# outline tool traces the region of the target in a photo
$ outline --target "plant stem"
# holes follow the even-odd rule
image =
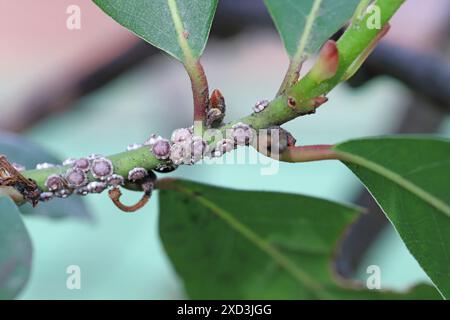
[[[279,96],[285,93],[286,90],[294,85],[298,82],[300,75],[301,70],[303,63],[303,61],[298,61],[298,62],[291,60],[287,71],[282,83],[278,91],[276,96]]]
[[[188,41],[189,33],[185,28],[181,19],[179,10],[175,0],[168,0],[168,4],[177,35],[177,40],[183,52],[183,63],[190,79],[192,88],[194,104],[194,132],[201,137],[206,118],[206,109],[209,101],[208,82],[203,68],[199,60],[193,55]]]
[[[209,101],[209,91],[207,79],[203,68],[199,60],[192,62],[186,62],[185,67],[189,76],[191,83],[193,96],[194,106],[194,133],[199,136],[202,136],[203,128],[205,126],[206,118],[206,109],[208,105]]]
[[[388,22],[382,29],[378,35],[373,39],[371,43],[359,57],[349,66],[347,70],[344,74],[343,79],[345,81],[353,77],[367,59],[369,56],[374,50],[377,45],[380,41],[388,32],[390,28],[390,26]]]
[[[310,72],[295,85],[285,93],[295,99],[299,105],[306,103],[311,99],[318,96],[326,94],[342,81],[342,79],[347,70],[366,50],[377,37],[382,30],[367,28],[367,21],[370,16],[366,16],[360,23],[352,25],[343,35],[337,43],[339,54],[339,67],[335,76],[319,84],[313,80]],[[393,15],[406,0],[378,0],[376,3],[382,12],[381,19],[381,24],[383,28]]]
[[[296,163],[297,162],[307,162],[325,160],[339,160],[339,155],[332,149],[334,145],[313,145],[309,146],[289,147],[280,155],[280,161]]]
[[[353,25],[346,31],[337,44],[339,52],[339,68],[335,76],[318,84],[309,73],[282,95],[274,99],[263,112],[252,114],[220,128],[223,132],[235,123],[240,122],[249,124],[253,129],[257,130],[285,123],[299,116],[314,112],[317,106],[311,103],[313,98],[326,94],[341,82],[344,75],[348,69],[365,51],[379,34],[380,30],[367,28],[367,15],[359,24]],[[140,149],[121,153],[109,157],[113,164],[115,173],[126,177],[129,170],[139,166],[149,170],[154,169],[160,162],[146,146]],[[190,63],[197,60],[189,60],[185,65],[193,82],[194,103],[198,106],[195,117],[201,118],[204,114],[205,102],[207,98],[207,85],[203,70],[199,63]],[[406,0],[378,0],[376,3],[382,12],[381,25],[385,26],[394,14]],[[41,170],[24,171],[23,175],[36,181],[39,188],[46,191],[45,180],[52,173],[63,173],[68,168],[60,167]],[[327,151],[318,149],[315,156],[327,157]],[[309,149],[300,157],[310,157],[313,150]],[[291,108],[292,101],[295,101],[295,109]],[[297,150],[293,149],[291,154],[297,154]],[[89,177],[92,182],[94,179]]]
[[[114,173],[118,174],[124,177],[127,177],[130,170],[137,167],[142,167],[148,170],[154,169],[160,162],[153,154],[148,146],[139,149],[120,153],[107,157],[113,163],[114,169]],[[64,174],[71,166],[63,166],[61,167],[55,167],[39,170],[31,170],[22,172],[23,175],[34,180],[40,189],[47,192],[47,187],[45,186],[45,182],[48,176],[52,174]],[[89,174],[89,181],[95,181],[95,179]]]

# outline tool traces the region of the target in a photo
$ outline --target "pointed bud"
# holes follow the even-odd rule
[[[335,41],[329,39],[324,45],[321,50],[318,58],[315,64],[310,73],[312,78],[318,83],[329,79],[336,75],[339,65],[339,52]]]
[[[223,113],[224,113],[226,108],[225,105],[225,101],[223,96],[219,90],[218,89],[214,89],[212,93],[210,99],[209,108],[213,108],[218,109]]]
[[[206,112],[207,116],[207,126],[209,127],[213,125],[220,124],[224,118],[225,116],[225,111],[226,107],[225,104],[225,100],[223,96],[219,90],[215,89],[212,93],[210,98],[209,101]]]

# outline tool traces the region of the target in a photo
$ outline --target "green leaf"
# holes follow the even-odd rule
[[[56,164],[62,161],[39,146],[28,140],[18,135],[2,131],[0,131],[0,154],[6,155],[9,161],[18,163],[25,166],[29,169],[34,168],[37,163],[42,163],[46,162]],[[19,207],[20,211],[25,214],[41,215],[53,218],[72,217],[76,217],[84,219],[91,219],[92,217],[85,205],[83,200],[79,197],[72,197],[65,199],[54,199],[50,202],[40,203],[37,207],[33,208],[28,203]]]
[[[323,43],[343,26],[347,20],[351,18],[361,0],[347,0],[343,1],[331,0],[303,0],[299,1],[293,0],[286,1],[274,0],[264,0],[266,5],[282,39],[285,47],[289,56],[293,59],[303,60],[318,50]]]
[[[0,300],[9,299],[13,299],[25,285],[30,275],[32,252],[32,246],[30,238],[21,218],[20,213],[13,201],[7,197],[0,196]]]
[[[188,296],[195,299],[299,299],[322,298],[399,298],[403,297],[430,298],[440,298],[435,289],[429,286],[421,286],[405,295],[393,293],[351,288],[333,278],[332,257],[335,252],[335,245],[347,227],[358,216],[358,209],[315,198],[285,193],[243,191],[221,188],[191,182],[175,180],[161,187],[160,196],[160,233],[164,247],[176,270],[183,280]]]
[[[450,297],[450,141],[427,138],[389,137],[351,141],[338,145],[335,149],[347,160],[346,164],[360,179],[366,186],[378,202],[400,235],[409,250],[446,299]]]
[[[206,44],[214,15],[217,6],[218,0],[94,0],[94,2],[106,13],[119,23],[143,39],[155,46],[165,51],[179,60],[184,62],[193,59],[198,59],[202,53]]]

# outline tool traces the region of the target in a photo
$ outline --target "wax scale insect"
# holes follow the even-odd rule
[[[26,178],[9,163],[7,159],[4,155],[0,155],[0,186],[8,187],[12,187],[18,191],[23,196],[25,200],[29,201],[34,207],[38,204],[40,197],[41,192],[38,188],[36,183],[31,179]]]

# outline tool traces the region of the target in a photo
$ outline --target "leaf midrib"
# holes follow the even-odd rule
[[[297,47],[297,51],[294,57],[293,58],[294,61],[301,61],[304,59],[304,55],[307,44],[311,34],[314,23],[315,22],[322,3],[322,0],[315,0],[312,7],[310,12],[308,15],[305,23],[304,30],[300,39]]]
[[[183,34],[185,31],[182,20],[179,14],[178,6],[177,5],[176,0],[167,0],[167,2],[176,33],[177,33],[177,41],[179,45],[182,50],[185,62],[189,61],[193,61],[195,60],[188,42]]]
[[[255,232],[234,218],[230,212],[221,208],[211,201],[204,197],[195,193],[194,191],[184,186],[178,186],[177,190],[181,191],[205,207],[209,209],[220,218],[226,222],[233,229],[240,234],[273,259],[293,277],[299,282],[306,286],[320,298],[326,299],[330,299],[331,295],[316,281],[306,272],[297,266],[291,259],[261,237]]]
[[[360,165],[390,180],[407,191],[411,193],[446,215],[450,218],[450,206],[443,201],[434,196],[411,181],[403,177],[399,174],[375,162],[371,161],[366,158],[347,152],[339,150],[339,148],[334,150],[339,154],[341,160],[349,162],[355,164]]]

